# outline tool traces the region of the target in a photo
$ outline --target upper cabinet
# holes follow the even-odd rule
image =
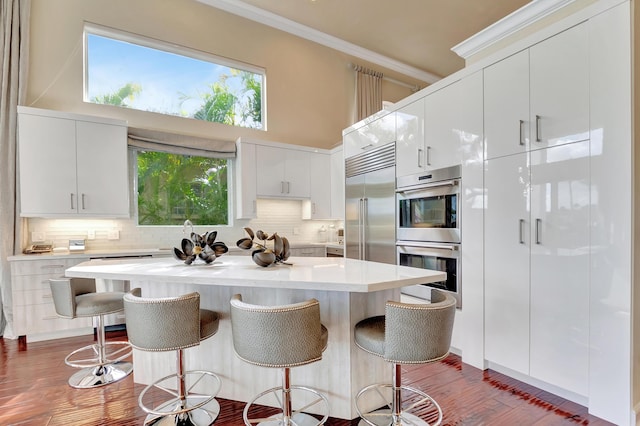
[[[401,108],[396,111],[396,168],[397,174],[407,175],[412,174],[419,173],[425,170],[425,139],[424,118],[425,100],[422,98],[414,102]]]
[[[486,159],[494,158],[519,152],[589,139],[589,110],[588,41],[586,25],[580,24],[486,68],[484,72],[484,94]]]
[[[333,205],[333,188],[334,173],[330,151],[279,143],[240,138],[237,142],[237,156],[234,166],[236,178],[236,219],[251,219],[257,217],[257,198],[284,199],[303,199],[302,212],[302,219],[338,219],[343,216],[334,216]],[[343,171],[340,184],[344,184]],[[344,166],[342,161],[342,171]]]
[[[465,106],[462,99],[460,80],[425,97],[425,137],[424,164],[427,171],[461,164],[462,160],[461,149],[461,130],[464,126],[461,111]]]
[[[21,203],[20,210],[22,217],[130,217],[127,154],[127,127],[124,121],[77,115],[19,106],[18,129]]]
[[[309,165],[309,152],[271,146],[257,145],[256,152],[257,189],[256,194],[263,197],[292,198],[308,198],[310,194]]]
[[[365,151],[396,141],[396,113],[394,112],[375,119],[367,124],[349,132],[344,135],[343,140],[345,158],[360,154]]]

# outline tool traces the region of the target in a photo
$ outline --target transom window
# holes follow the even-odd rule
[[[190,49],[88,24],[85,27],[85,70],[84,101],[220,123],[241,127],[265,130],[265,73],[262,69]]]

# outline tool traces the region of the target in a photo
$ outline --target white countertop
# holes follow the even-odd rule
[[[150,258],[107,260],[94,260],[82,263],[66,270],[66,276],[120,280],[144,280],[156,282],[173,282],[190,284],[316,290],[354,292],[372,292],[443,280],[447,277],[444,272],[335,257],[292,257],[287,261],[293,265],[274,265],[266,268],[258,266],[247,256],[223,255],[210,265],[199,262],[188,266],[172,258]]]

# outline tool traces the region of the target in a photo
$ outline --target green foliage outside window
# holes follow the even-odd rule
[[[150,151],[137,151],[138,199],[138,225],[182,225],[186,218],[199,225],[223,225],[228,224],[227,174],[228,170],[227,160],[223,159],[189,156]]]

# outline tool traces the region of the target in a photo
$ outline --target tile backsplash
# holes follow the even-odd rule
[[[56,247],[67,247],[69,239],[86,239],[86,250],[105,250],[151,248],[170,248],[179,245],[182,238],[187,235],[183,232],[183,226],[138,226],[136,218],[126,219],[52,219],[32,218],[28,219],[28,239],[30,243],[34,232]],[[297,200],[270,200],[262,199],[257,201],[257,218],[250,220],[236,220],[231,226],[200,226],[194,221],[194,232],[201,233],[213,230],[218,231],[217,241],[223,241],[230,247],[234,247],[237,240],[245,236],[243,228],[248,226],[254,230],[261,229],[270,234],[274,232],[286,237],[293,243],[327,242],[334,234],[330,231],[343,226],[343,222],[326,220],[320,221],[302,220],[302,202]],[[117,235],[118,239],[110,239]]]

